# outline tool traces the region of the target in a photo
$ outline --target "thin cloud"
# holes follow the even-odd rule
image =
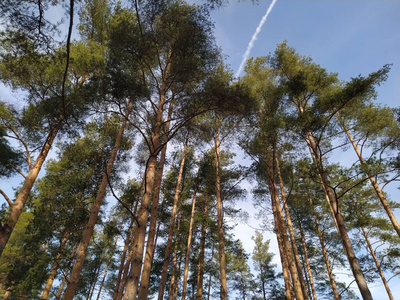
[[[243,56],[243,59],[236,73],[236,78],[238,78],[245,65],[246,61],[248,58],[256,40],[258,35],[261,31],[262,27],[266,21],[268,16],[272,10],[277,0],[273,0],[262,19],[261,20],[252,37]]]

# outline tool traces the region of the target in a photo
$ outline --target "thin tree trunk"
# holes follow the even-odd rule
[[[199,261],[198,266],[197,287],[196,296],[196,300],[202,300],[203,296],[203,285],[204,271],[205,249],[205,244],[207,227],[207,223],[206,219],[208,215],[208,196],[206,193],[204,203],[204,212],[201,233],[200,246]]]
[[[196,203],[196,199],[197,187],[195,187],[193,194],[192,206],[190,222],[189,227],[186,255],[185,259],[184,276],[182,291],[182,300],[185,300],[186,296],[186,290],[187,282],[189,267],[189,260],[190,256],[191,244],[193,228],[194,216]]]
[[[176,281],[174,288],[173,299],[171,300],[176,300],[178,297],[179,286],[179,282],[181,278],[181,273],[182,259],[182,255],[179,256],[179,261],[177,270]]]
[[[179,198],[181,189],[181,185],[183,176],[183,172],[186,158],[187,146],[185,143],[182,155],[179,172],[178,174],[176,187],[175,188],[174,200],[169,227],[169,231],[166,248],[165,249],[165,253],[163,266],[161,276],[159,289],[158,296],[158,300],[162,300],[163,299],[167,277],[171,251],[174,231],[174,227]]]
[[[126,256],[128,249],[130,240],[130,236],[132,232],[134,219],[132,216],[125,242],[121,258],[121,260],[119,268],[114,291],[113,296],[113,300],[116,300],[117,298],[121,283],[121,278],[122,276],[125,263]]]
[[[69,271],[68,269],[65,273],[65,276],[64,274],[63,279],[57,292],[55,298],[57,300],[61,299],[61,296],[65,285],[67,281],[67,276],[69,272]]]
[[[130,240],[129,239],[127,240],[128,244],[128,254],[124,265],[123,266],[123,273],[121,281],[118,288],[118,292],[116,298],[117,300],[121,300],[123,296],[123,294],[127,281],[127,280],[129,273],[129,267],[130,267],[133,255],[133,246]],[[136,201],[134,208],[133,215],[131,221],[132,226],[133,226],[132,222],[136,220],[136,217],[139,201]],[[145,179],[145,175],[144,173],[140,186],[140,190],[142,190],[144,183]],[[129,237],[130,237],[134,229],[134,227],[130,227]]]
[[[289,264],[287,260],[286,251],[284,248],[284,245],[281,230],[279,224],[279,220],[277,211],[276,206],[276,201],[275,203],[274,198],[271,194],[271,204],[273,213],[275,229],[276,237],[277,235],[278,247],[279,251],[281,260],[282,270],[285,286],[286,299],[291,300],[293,300],[292,285],[291,281],[289,268]]]
[[[95,275],[93,279],[91,284],[90,285],[88,294],[87,299],[87,300],[92,299],[96,285],[98,280],[98,276],[99,276],[102,263],[100,263],[100,264],[96,270]]]
[[[212,273],[210,272],[208,284],[207,296],[207,300],[210,300],[211,290],[212,277]],[[214,244],[212,247],[211,253],[210,264],[213,258],[214,252]]]
[[[173,102],[170,102],[168,113],[168,118],[165,125],[164,134],[165,136],[163,150],[162,148],[160,159],[158,164],[157,177],[155,184],[152,203],[150,220],[145,255],[141,277],[140,282],[138,300],[147,300],[151,269],[153,259],[153,255],[155,250],[155,239],[158,215],[159,199],[164,168],[167,149],[168,135],[173,107]]]
[[[329,259],[325,245],[324,239],[323,238],[323,234],[320,229],[319,222],[317,216],[316,216],[312,200],[310,197],[309,201],[311,206],[313,210],[313,215],[316,226],[316,228],[320,242],[322,252],[326,266],[328,274],[332,289],[334,297],[335,300],[340,300],[340,297],[333,274],[332,269],[330,265]]]
[[[274,151],[277,175],[278,175],[280,191],[281,195],[281,202],[283,205],[286,217],[287,226],[289,231],[290,239],[293,252],[294,256],[294,261],[296,265],[297,270],[299,279],[301,286],[304,298],[308,300],[308,295],[305,281],[303,276],[302,267],[297,247],[296,240],[291,219],[290,214],[287,203],[286,195],[285,193],[283,180],[280,169],[280,163],[276,151]]]
[[[0,256],[1,256],[15,226],[22,212],[31,190],[35,182],[43,164],[50,150],[52,145],[61,125],[61,121],[59,121],[58,125],[54,126],[56,127],[50,131],[42,148],[32,167],[29,171],[19,192],[15,200],[10,208],[9,214],[6,221],[0,227]]]
[[[220,179],[220,150],[219,129],[219,125],[216,125],[215,132],[215,153],[216,157],[215,161],[216,165],[216,188],[217,210],[218,235],[219,245],[219,257],[220,273],[221,295],[221,300],[227,300],[228,298],[227,284],[226,273],[226,264],[224,244],[223,216],[223,208],[221,192]]]
[[[57,292],[55,298],[57,300],[61,299],[61,296],[65,285],[67,281],[67,276],[69,272],[69,271],[68,269],[65,273],[65,276],[63,276],[63,279]]]
[[[309,259],[308,252],[306,244],[304,232],[300,222],[299,220],[299,227],[302,244],[305,258],[306,266],[307,271],[310,285],[311,286],[311,290],[313,297],[314,300],[317,300],[317,297],[312,273]]]
[[[376,266],[379,274],[387,292],[389,299],[392,300],[394,299],[382,269],[377,257],[368,237],[368,235],[364,227],[360,228],[362,229],[363,235],[367,244],[368,248]]]
[[[106,277],[111,263],[112,261],[110,260],[107,265],[105,270],[104,273],[102,280],[100,284],[99,290],[97,295],[96,300],[99,300]]]
[[[110,257],[107,263],[106,268],[104,272],[104,274],[101,282],[100,285],[97,297],[96,299],[98,300],[100,299],[100,295],[106,278],[109,268],[113,260],[113,256],[115,252],[116,246],[117,248],[117,244],[119,237],[118,235],[117,237],[114,244],[112,253],[110,253]],[[121,226],[122,228],[122,225]]]
[[[304,299],[303,293],[298,275],[296,266],[294,261],[291,247],[288,236],[286,230],[286,225],[284,220],[283,213],[281,208],[279,199],[276,193],[276,186],[272,186],[272,188],[275,188],[275,191],[272,193],[273,197],[272,201],[275,201],[276,210],[277,214],[277,220],[278,222],[277,227],[281,234],[281,240],[285,257],[286,257],[291,276],[295,296],[297,300]]]
[[[61,299],[61,297],[64,287],[67,282],[68,275],[70,270],[70,266],[68,266],[65,271],[63,275],[63,279],[59,288],[56,294],[55,299],[57,300]],[[73,261],[79,247],[80,243],[76,243],[70,256],[69,260],[71,263],[72,265],[72,261]]]
[[[133,249],[132,244],[129,248],[128,256],[126,261],[125,263],[122,280],[121,283],[118,294],[117,299],[117,300],[121,300],[123,297],[124,290],[126,286],[129,274],[129,271],[133,255]]]
[[[132,254],[131,269],[128,278],[127,277],[126,289],[124,297],[125,300],[133,300],[136,298],[142,265],[143,254],[146,234],[146,228],[149,210],[152,197],[156,172],[157,158],[153,153],[149,158],[146,169],[146,179],[145,190],[139,210],[138,215],[138,226],[135,228],[132,241],[133,250]]]
[[[291,276],[293,289],[297,300],[304,299],[303,292],[300,282],[298,274],[296,265],[294,261],[291,247],[288,235],[287,236],[286,225],[280,202],[278,195],[277,185],[275,179],[275,156],[274,152],[276,151],[273,147],[272,152],[266,149],[267,181],[271,197],[271,201],[274,202],[273,205],[275,222],[276,230],[280,232],[280,240],[278,238],[278,244],[280,241],[282,248],[281,252],[286,258],[288,266]]]
[[[69,237],[70,231],[66,230],[63,235],[63,237],[60,243],[60,247],[57,255],[53,264],[51,271],[47,280],[40,299],[48,299],[50,292],[52,286],[59,267],[64,253],[64,249]]]
[[[376,193],[392,224],[400,238],[400,225],[397,220],[383,192],[380,188],[373,175],[369,172],[367,168],[362,168],[368,177]],[[344,123],[341,119],[337,113],[336,115],[344,130],[358,158],[361,165],[365,165],[366,164],[364,159],[348,129]]]
[[[88,222],[84,231],[81,244],[69,279],[68,284],[63,297],[64,300],[72,300],[75,294],[81,272],[91,238],[93,234],[95,224],[96,224],[101,205],[105,196],[108,183],[113,167],[122,139],[125,128],[127,123],[127,119],[130,114],[133,104],[133,100],[130,100],[127,107],[126,116],[124,116],[122,123],[117,135],[114,147],[113,148],[105,171],[102,177],[101,183],[98,189],[96,198],[91,207]]]
[[[337,225],[339,229],[339,234],[349,262],[352,272],[361,294],[364,300],[372,300],[372,296],[355,253],[350,239],[348,235],[344,220],[339,208],[337,199],[335,193],[332,188],[327,175],[324,168],[318,145],[313,136],[311,132],[307,132],[307,140],[312,151],[312,155],[322,182],[323,189],[329,200],[329,204],[332,208]]]
[[[178,243],[178,238],[176,237],[174,248],[172,264],[172,273],[169,291],[168,300],[173,300],[174,296],[175,286],[175,281],[177,281],[176,276],[177,278],[177,267]],[[182,213],[183,212],[179,211],[177,219],[177,232],[179,232],[180,227],[181,215]]]

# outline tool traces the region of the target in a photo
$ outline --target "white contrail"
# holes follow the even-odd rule
[[[277,0],[273,0],[262,19],[261,20],[252,37],[243,56],[243,59],[236,73],[236,78],[238,78],[240,74],[243,69],[247,59],[253,47],[258,35],[261,31],[262,27],[266,21],[268,16],[272,10]]]

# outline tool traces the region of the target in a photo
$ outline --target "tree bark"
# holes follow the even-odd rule
[[[172,300],[174,299],[175,289],[175,285],[178,283],[175,283],[177,277],[178,251],[178,238],[176,238],[173,255],[172,268],[172,273],[169,291],[168,300]],[[180,210],[177,219],[177,232],[179,232],[180,226],[181,216],[182,212]]]
[[[114,147],[113,148],[99,187],[97,193],[96,198],[91,207],[89,218],[88,222],[82,236],[82,241],[78,251],[76,259],[63,297],[64,300],[72,300],[75,294],[81,272],[91,238],[93,234],[95,224],[97,223],[98,214],[105,195],[109,180],[113,167],[122,139],[127,122],[127,119],[131,111],[133,104],[133,100],[130,100],[127,107],[127,111],[117,135]]]
[[[130,245],[127,259],[125,263],[124,268],[123,275],[121,283],[117,297],[117,300],[121,300],[123,297],[124,290],[126,286],[129,274],[129,270],[131,263],[133,255],[133,247],[134,246]]]
[[[120,236],[117,236],[117,237],[114,244],[113,249],[111,254],[110,252],[110,257],[107,263],[102,280],[100,284],[100,285],[96,300],[97,299],[98,300],[100,299],[100,295],[106,278],[109,268],[113,260],[113,256],[115,252],[117,246],[118,240]]]
[[[216,169],[216,188],[217,210],[218,236],[219,244],[219,255],[220,273],[221,295],[221,300],[227,300],[228,298],[227,284],[226,273],[226,262],[224,244],[223,214],[223,208],[221,192],[220,179],[220,150],[219,129],[219,125],[216,125],[215,132],[215,151],[216,159],[215,157]]]
[[[37,178],[43,164],[50,150],[56,136],[61,126],[62,120],[60,120],[56,126],[50,131],[42,148],[32,167],[29,171],[19,192],[13,204],[10,208],[9,215],[6,222],[0,226],[0,256],[1,256],[16,224],[22,212],[31,190]]]
[[[211,290],[212,277],[212,273],[210,272],[208,284],[207,295],[207,300],[210,300]],[[211,253],[210,264],[213,258],[214,252],[214,244],[212,247]]]
[[[313,215],[316,226],[316,228],[320,242],[322,252],[326,266],[328,274],[332,289],[334,297],[335,300],[340,300],[340,297],[333,274],[332,269],[330,265],[328,254],[326,249],[325,244],[323,237],[323,233],[322,233],[320,228],[318,219],[315,213],[314,207],[313,204],[311,197],[309,200],[311,206],[313,210]]]
[[[375,252],[371,244],[366,231],[365,228],[362,227],[362,232],[366,242],[371,255],[377,268],[379,274],[387,292],[388,296],[390,300],[394,300],[393,296],[390,289],[387,281],[384,274]]]
[[[67,278],[70,270],[70,267],[68,266],[65,271],[63,275],[63,279],[57,292],[55,298],[57,300],[61,299],[62,294],[64,287],[67,282]],[[69,261],[72,263],[73,260],[79,247],[80,242],[78,242],[74,247],[72,253],[71,253]]]
[[[133,253],[133,246],[130,239],[127,240],[128,244],[128,254],[125,263],[122,267],[123,269],[123,273],[122,278],[120,284],[118,288],[118,292],[116,298],[117,300],[121,300],[123,296],[123,294],[127,281],[127,280],[129,273],[129,268],[131,264]],[[139,201],[136,201],[131,221],[131,225],[129,235],[129,238],[134,230],[133,223],[136,219],[136,217]],[[140,190],[142,190],[144,184],[145,178],[145,174],[144,173],[140,186]]]
[[[193,194],[192,206],[190,222],[189,227],[188,237],[187,244],[186,254],[185,258],[184,277],[182,291],[182,300],[185,300],[186,296],[186,290],[187,282],[189,267],[189,261],[191,249],[191,244],[193,228],[194,216],[196,203],[196,199],[197,187],[195,187]]]
[[[301,239],[302,244],[305,258],[307,273],[308,273],[309,283],[311,287],[311,291],[313,298],[313,300],[317,300],[317,297],[314,283],[313,278],[312,272],[311,271],[311,267],[308,254],[307,246],[306,244],[304,232],[300,222],[299,220],[299,227]]]
[[[204,212],[201,232],[200,247],[199,259],[198,268],[197,283],[196,300],[202,300],[203,296],[203,289],[204,271],[205,249],[205,244],[207,227],[207,223],[206,219],[208,215],[208,196],[206,193],[204,203]]]
[[[182,155],[179,172],[178,174],[176,187],[175,188],[174,200],[169,227],[169,232],[167,242],[164,259],[163,267],[161,275],[159,290],[158,295],[158,300],[162,300],[164,295],[165,287],[167,279],[168,269],[169,265],[172,246],[173,237],[176,214],[178,206],[178,202],[180,195],[182,181],[187,149],[187,145],[185,144]]]
[[[267,182],[270,193],[271,199],[273,206],[274,216],[276,232],[279,232],[279,237],[277,233],[278,245],[283,248],[279,250],[284,257],[285,257],[292,280],[292,284],[295,296],[297,300],[304,299],[303,292],[297,271],[297,268],[294,261],[291,247],[288,235],[287,236],[286,225],[280,202],[278,195],[277,186],[275,178],[275,154],[271,153],[267,148],[266,151],[265,160],[266,162]],[[289,287],[286,287],[286,294],[289,295]],[[276,151],[272,148],[272,152]]]
[[[155,241],[157,222],[158,215],[159,199],[164,168],[166,156],[167,149],[168,135],[173,107],[173,102],[171,102],[169,107],[168,114],[168,118],[165,125],[164,134],[164,144],[158,165],[157,178],[154,189],[151,211],[151,214],[146,249],[142,273],[141,275],[139,291],[138,300],[147,300],[148,296],[148,291],[150,279],[150,275],[152,263],[154,255],[155,247]]]
[[[42,292],[41,299],[43,300],[48,299],[50,292],[52,286],[59,267],[64,253],[64,249],[67,242],[70,234],[68,230],[66,230],[63,235],[63,237],[60,243],[60,246],[50,273],[45,286]]]
[[[308,295],[306,285],[302,271],[302,267],[297,247],[296,240],[290,215],[290,212],[287,203],[286,195],[285,193],[283,180],[280,169],[280,163],[276,151],[274,151],[275,160],[276,166],[276,171],[278,176],[281,198],[281,202],[283,205],[286,217],[287,225],[290,237],[291,244],[294,256],[294,261],[296,265],[298,276],[301,286],[304,298],[308,300]]]
[[[281,230],[279,224],[279,220],[277,211],[276,206],[276,202],[272,199],[274,199],[271,194],[271,203],[273,214],[274,219],[275,231],[277,237],[278,247],[280,255],[281,263],[282,267],[282,271],[284,279],[286,298],[286,299],[291,300],[293,300],[292,285],[290,276],[289,265],[286,254],[286,250],[284,249],[284,245]]]
[[[102,263],[100,263],[97,268],[93,277],[93,279],[89,287],[87,298],[88,299],[92,299],[94,292],[95,289],[97,284],[99,273],[100,275],[100,271]]]
[[[113,296],[113,300],[116,300],[118,295],[119,290],[121,285],[121,279],[123,272],[124,267],[126,258],[126,253],[127,255],[130,240],[130,236],[132,232],[134,219],[135,218],[131,217],[131,221],[129,227],[129,228],[125,241],[120,264],[117,277],[114,291]]]
[[[143,194],[141,204],[138,213],[138,226],[135,228],[132,241],[133,245],[133,253],[130,273],[127,282],[126,291],[124,296],[124,300],[135,300],[138,292],[138,287],[141,273],[147,224],[150,205],[152,198],[156,174],[158,149],[160,145],[160,141],[163,121],[163,114],[166,95],[169,86],[167,82],[167,79],[171,65],[172,53],[170,49],[168,60],[163,73],[157,109],[155,116],[155,122],[149,152],[150,152],[145,173],[145,190]]]
[[[324,168],[318,145],[314,137],[310,131],[308,131],[307,136],[307,141],[312,151],[312,156],[322,183],[323,188],[333,212],[339,231],[339,235],[346,253],[352,272],[361,294],[364,300],[372,300],[372,296],[367,284],[364,276],[355,253],[350,239],[348,235],[344,220],[339,208],[338,204],[338,200],[333,189],[332,188],[327,175]]]
[[[182,255],[179,256],[179,261],[176,276],[176,282],[174,286],[173,299],[171,300],[176,300],[178,298],[179,286],[179,282],[181,278],[181,274],[182,260]]]

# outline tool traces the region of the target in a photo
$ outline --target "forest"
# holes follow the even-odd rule
[[[141,299],[301,300],[306,299],[373,299],[372,286],[381,285],[385,299],[399,299],[399,287],[391,283],[400,278],[400,248],[399,199],[392,199],[389,188],[400,189],[400,106],[390,107],[378,103],[377,88],[387,80],[392,66],[388,63],[370,73],[343,80],[291,46],[289,41],[281,41],[271,53],[248,59],[241,77],[234,76],[216,42],[211,12],[230,3],[223,0],[211,0],[193,3],[181,0],[1,0],[0,5],[0,88],[12,90],[15,101],[0,99],[0,261],[0,296],[4,299]],[[237,204],[241,201],[256,209],[263,228],[247,229],[255,246],[250,253],[235,232],[235,224],[246,221],[247,212]],[[268,230],[277,242],[278,251],[273,251],[265,234]],[[351,164],[341,164],[344,157],[352,159]],[[14,189],[9,188],[9,178],[16,182]],[[53,21],[61,10],[62,19]]]

